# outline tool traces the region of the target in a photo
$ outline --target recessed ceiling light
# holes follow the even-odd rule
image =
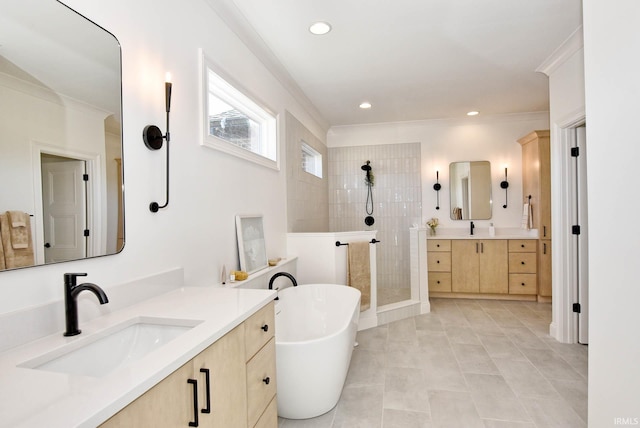
[[[470,111],[466,114],[469,116],[475,116],[479,114],[479,112],[477,111]]]
[[[313,34],[318,35],[322,35],[326,34],[331,31],[332,28],[330,24],[326,22],[320,21],[314,23],[309,27],[309,31]]]
[[[367,102],[364,102],[359,105],[359,107],[362,109],[370,109],[372,107],[371,103]]]

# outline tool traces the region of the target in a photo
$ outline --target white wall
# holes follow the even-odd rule
[[[640,20],[640,3],[635,0],[621,0],[614,2],[605,2],[598,0],[584,0],[584,52],[588,155],[589,219],[590,342],[589,350],[589,425],[595,427],[615,426],[615,418],[632,418],[626,425],[638,425],[640,421],[640,336],[637,329],[640,324],[638,273],[637,262],[640,258],[640,242],[633,221],[620,221],[618,214],[621,209],[630,214],[624,218],[633,219],[636,215],[639,203],[636,196],[639,186],[637,170],[640,157],[637,124],[640,113],[640,106],[637,101],[640,96],[640,56],[636,55],[640,48],[640,33],[636,25]]]
[[[122,45],[123,75],[123,117],[126,245],[119,255],[0,273],[0,314],[62,298],[62,275],[66,272],[89,272],[88,280],[106,288],[121,283],[175,267],[184,267],[186,285],[204,285],[218,282],[222,263],[230,270],[237,262],[234,216],[238,214],[264,214],[268,257],[286,256],[286,186],[283,161],[281,172],[251,164],[199,145],[199,82],[198,48],[203,48],[209,57],[282,118],[287,109],[318,136],[323,130],[236,37],[203,0],[146,2],[83,0],[69,0],[65,3],[114,34]],[[164,132],[164,78],[167,71],[172,73],[173,93],[171,120],[171,197],[169,207],[154,214],[147,208],[152,200],[164,201],[164,150],[152,152],[145,147],[141,137],[143,126],[156,123]]]
[[[521,147],[516,140],[534,130],[549,129],[548,113],[536,113],[486,117],[479,116],[461,120],[439,120],[332,127],[327,135],[327,144],[330,148],[339,147],[420,142],[422,155],[422,218],[423,222],[432,217],[438,217],[443,227],[468,227],[467,222],[453,221],[449,215],[449,163],[459,161],[487,160],[491,162],[493,193],[493,215],[491,220],[475,222],[478,227],[488,227],[491,221],[497,227],[519,227],[522,213],[522,190]],[[505,192],[498,186],[504,178],[504,166],[508,167],[509,182],[508,207],[504,210]],[[432,189],[436,179],[436,169],[440,172],[440,182],[442,186],[440,193],[440,210],[436,210],[436,192]]]

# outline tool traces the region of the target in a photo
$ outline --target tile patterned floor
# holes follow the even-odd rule
[[[360,345],[354,350],[350,369],[339,404],[327,414],[308,420],[279,419],[279,428],[401,428],[450,427],[455,428],[558,427],[567,428],[587,426],[587,346],[560,344],[547,334],[551,316],[551,305],[542,303],[480,300],[432,299],[430,313],[359,332],[357,339]]]

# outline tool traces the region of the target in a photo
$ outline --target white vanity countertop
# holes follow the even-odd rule
[[[528,230],[517,228],[496,228],[495,236],[489,236],[489,232],[487,227],[482,228],[477,226],[474,230],[474,234],[470,236],[468,224],[466,228],[436,228],[436,234],[427,236],[428,239],[504,239],[538,239],[538,229],[532,229]]]
[[[0,354],[0,427],[96,427],[242,322],[274,298],[277,292],[270,290],[256,290],[209,287],[184,287],[90,321],[80,324],[81,334],[73,337],[64,337],[61,332],[35,341]],[[202,322],[165,345],[126,367],[100,378],[66,374],[18,367],[22,363],[112,326],[139,317],[149,317],[197,320]]]

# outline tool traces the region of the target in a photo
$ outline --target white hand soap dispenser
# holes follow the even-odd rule
[[[490,237],[494,237],[495,235],[495,228],[493,224],[494,223],[490,223],[489,230],[489,235]]]

